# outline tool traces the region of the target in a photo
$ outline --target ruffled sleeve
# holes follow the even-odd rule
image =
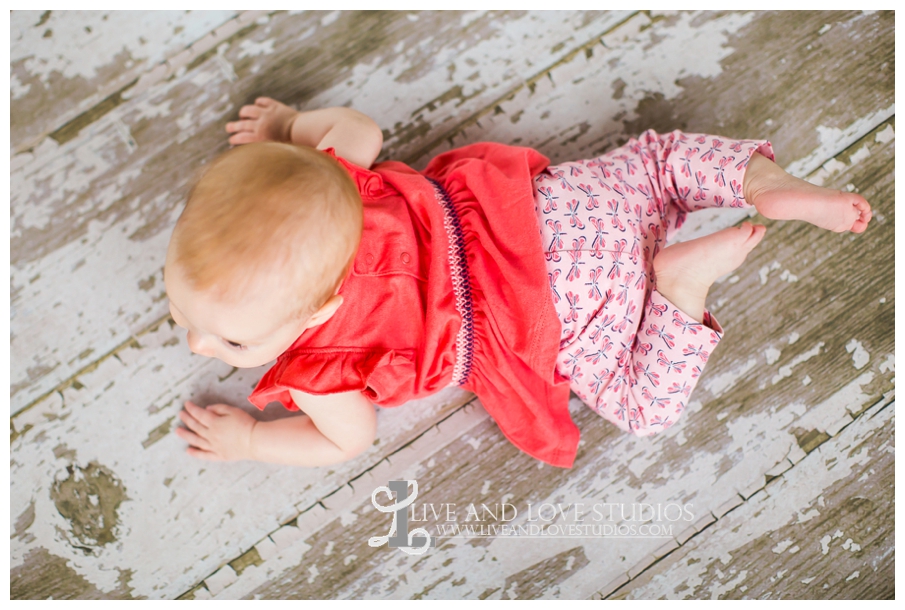
[[[321,151],[337,161],[350,175],[355,182],[361,196],[365,199],[377,199],[395,191],[388,188],[383,179],[378,173],[361,167],[350,162],[343,158],[336,155],[334,148],[330,147]]]
[[[308,394],[321,395],[355,391],[360,391],[371,401],[382,406],[395,406],[405,401],[396,402],[387,398],[404,394],[399,387],[414,377],[415,367],[414,350],[339,348],[335,350],[319,349],[310,350],[302,348],[285,352],[278,359],[276,364],[265,374],[249,397],[249,401],[262,410],[271,402],[278,402],[291,411],[299,410],[290,397],[289,390],[294,389]]]

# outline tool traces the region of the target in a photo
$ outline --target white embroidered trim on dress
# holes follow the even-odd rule
[[[474,348],[474,319],[472,295],[465,252],[463,232],[459,217],[448,195],[438,182],[428,178],[434,188],[436,198],[444,212],[444,223],[449,243],[449,260],[453,287],[456,300],[456,308],[462,319],[462,323],[456,338],[456,356],[451,385],[463,385],[468,379],[471,373]]]

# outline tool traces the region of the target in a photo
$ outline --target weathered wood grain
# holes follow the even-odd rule
[[[234,16],[234,11],[49,11],[12,11],[10,16],[11,144],[14,151],[20,152],[39,142],[41,138],[138,79],[142,75]]]
[[[419,163],[446,149],[482,139],[523,144],[543,151],[555,162],[592,157],[625,142],[627,138],[648,129],[712,133],[738,138],[766,138],[774,142],[782,166],[792,165],[799,175],[808,174],[894,113],[894,49],[890,43],[895,21],[891,13],[823,12],[679,13],[654,18],[642,13],[530,81],[511,98],[489,108],[423,154]]]
[[[13,159],[11,175],[11,278],[12,338],[11,398],[13,413],[30,404],[167,314],[161,271],[166,244],[190,182],[203,163],[227,148],[223,126],[243,104],[264,93],[307,108],[349,104],[371,115],[388,129],[389,148],[407,145],[430,131],[405,132],[414,112],[438,123],[467,116],[569,52],[570,48],[600,35],[624,18],[624,13],[499,14],[495,13],[332,13],[277,14],[251,23],[171,75],[112,108],[61,145],[50,137]]]
[[[877,405],[747,501],[614,594],[611,599],[887,599],[894,598],[894,525],[889,516],[894,512],[894,403]]]
[[[22,577],[21,595],[54,594],[52,589],[30,589],[35,574],[53,575],[62,563],[97,590],[114,596],[175,597],[226,561],[234,557],[405,444],[470,398],[470,394],[452,388],[426,401],[415,401],[403,409],[381,410],[378,421],[378,438],[373,448],[355,460],[331,468],[305,469],[254,463],[205,463],[185,455],[185,443],[170,432],[180,423],[176,415],[183,401],[191,397],[204,404],[221,401],[242,405],[262,369],[237,370],[220,362],[191,355],[182,332],[165,322],[78,379],[78,383],[15,418],[11,449],[11,515],[20,523],[11,542],[11,564]],[[267,417],[286,415],[285,410],[273,404]],[[67,589],[62,594],[82,595]]]

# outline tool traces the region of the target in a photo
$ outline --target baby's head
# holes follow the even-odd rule
[[[287,349],[304,330],[327,321],[343,301],[337,293],[356,253],[362,230],[362,203],[354,183],[341,165],[324,153],[305,147],[270,142],[249,144],[232,149],[214,161],[194,187],[171,237],[165,264],[165,280],[174,322],[188,329],[188,344],[195,353],[218,358],[236,367],[254,367],[267,363]]]

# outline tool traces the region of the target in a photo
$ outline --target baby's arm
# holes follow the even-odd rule
[[[227,123],[226,131],[233,134],[228,140],[233,145],[264,141],[287,142],[319,149],[334,148],[337,155],[366,169],[371,166],[381,150],[383,138],[380,128],[370,117],[349,108],[333,107],[304,112],[298,112],[273,99],[263,97],[257,99],[254,105],[248,105],[241,108],[239,114],[241,120]]]
[[[201,459],[224,461],[248,459],[265,462],[301,466],[319,466],[339,463],[353,458],[371,446],[376,435],[376,414],[373,406],[359,391],[321,396],[310,395],[291,390],[291,396],[304,415],[265,422],[256,420],[243,410],[223,404],[217,404],[202,408],[188,401],[180,416],[188,429],[177,428],[176,434],[190,443],[188,454]]]

